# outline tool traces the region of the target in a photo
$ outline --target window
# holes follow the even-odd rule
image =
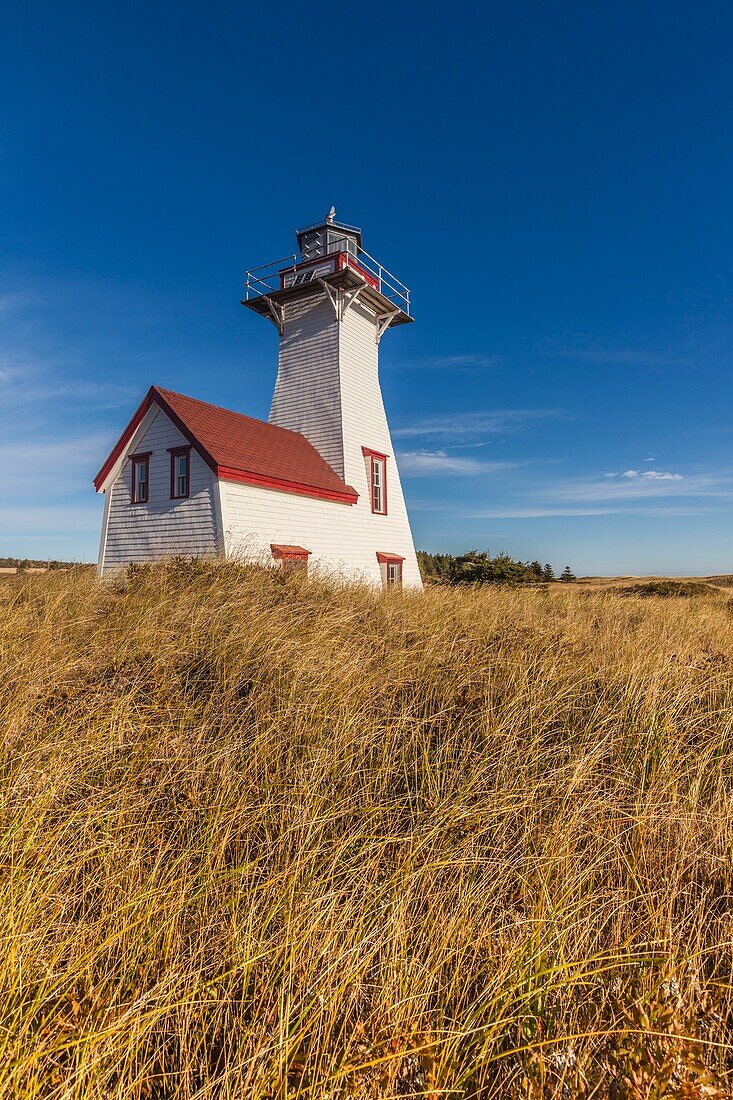
[[[190,446],[169,449],[170,459],[170,499],[188,498],[190,489]]]
[[[387,515],[387,489],[386,468],[387,456],[364,447],[362,449],[364,455],[369,486],[372,513]]]
[[[404,558],[399,555],[377,552],[377,559],[379,563],[382,577],[382,582],[385,587],[401,587],[402,583],[402,570]]]
[[[279,562],[283,574],[289,574],[295,572],[307,574],[308,560],[311,552],[304,548],[296,545],[271,544],[271,550],[274,559]]]
[[[131,455],[131,502],[135,504],[142,503],[148,503],[149,499],[149,463],[150,453]]]
[[[387,563],[387,578],[386,582],[388,587],[401,584],[402,576],[402,563],[394,561]]]

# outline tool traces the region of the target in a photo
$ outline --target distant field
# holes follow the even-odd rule
[[[620,585],[628,585],[649,582],[672,580],[682,583],[690,581],[706,583],[718,587],[726,588],[733,587],[733,575],[726,575],[674,578],[655,576],[625,576],[621,575],[617,577],[582,577],[573,583],[577,586],[600,588],[614,587]]]
[[[0,576],[22,572],[45,572],[49,570],[68,569],[76,567],[83,567],[79,563],[51,560],[20,559],[11,557],[0,557]]]
[[[723,1100],[733,1082],[733,602],[722,577],[679,590],[662,579],[628,578],[515,590],[431,588],[424,596],[339,589],[254,569],[194,565],[133,571],[128,581],[101,585],[91,570],[13,577],[0,586],[0,717],[3,729],[0,918],[4,947],[0,960],[0,1096],[71,1098],[309,1098],[566,1098]]]

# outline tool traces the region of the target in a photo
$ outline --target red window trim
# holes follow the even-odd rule
[[[149,503],[150,495],[150,458],[153,452],[139,452],[129,456],[131,467],[131,493],[130,502],[132,505]],[[147,496],[145,500],[140,500],[136,499],[136,469],[137,463],[145,463],[146,469],[146,480]]]
[[[362,446],[362,452],[364,457],[369,460],[369,472],[368,476],[370,503],[372,514],[383,515],[388,515],[387,470],[387,464],[388,456],[375,450]],[[382,460],[383,464],[384,476],[382,489],[383,491],[383,500],[384,508],[378,511],[374,508],[374,492],[373,471],[374,459]]]
[[[191,445],[189,444],[167,449],[170,456],[170,500],[187,499],[190,495],[190,459]],[[186,491],[184,494],[175,494],[176,483],[175,462],[176,458],[185,454],[187,458]]]

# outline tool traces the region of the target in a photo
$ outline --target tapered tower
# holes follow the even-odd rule
[[[271,321],[279,334],[278,373],[268,421],[304,435],[345,483],[355,488],[359,498],[347,521],[353,530],[353,551],[360,564],[359,571],[370,579],[420,585],[419,571],[379,380],[379,346],[386,331],[412,321],[409,289],[363,249],[361,229],[337,221],[333,207],[324,221],[297,231],[298,252],[290,257],[248,271],[244,305]]]

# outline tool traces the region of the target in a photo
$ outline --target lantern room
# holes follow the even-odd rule
[[[363,249],[361,229],[336,221],[333,206],[324,220],[296,231],[299,253],[249,270],[246,277],[246,292],[242,304],[272,321],[282,336],[286,303],[306,294],[325,294],[336,304],[336,296],[348,295],[348,303],[358,300],[374,314],[377,324],[377,342],[386,328],[412,321],[409,289]]]
[[[335,221],[335,210],[333,206],[323,223],[309,226],[296,232],[299,249],[303,262],[319,259],[331,254],[344,252],[356,258],[362,244],[361,229]]]

